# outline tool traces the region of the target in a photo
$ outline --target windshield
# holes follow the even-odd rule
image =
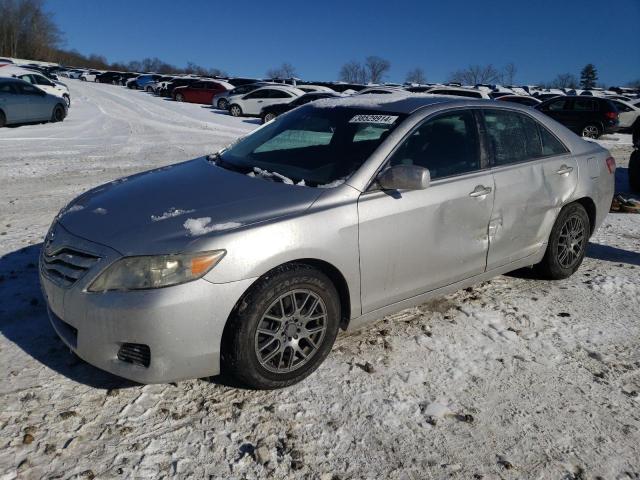
[[[322,186],[339,184],[358,169],[388,135],[407,115],[366,110],[359,108],[335,106],[327,107],[310,104],[292,111],[274,120],[220,153],[218,157],[221,164],[245,173],[253,174],[265,171],[279,174],[271,179],[284,177],[293,183],[311,186]]]

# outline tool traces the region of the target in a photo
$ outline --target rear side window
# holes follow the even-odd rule
[[[578,111],[596,111],[597,109],[595,105],[597,103],[593,100],[587,99],[581,99],[575,98],[573,106],[573,110]]]
[[[556,111],[565,110],[566,108],[566,101],[565,99],[561,99],[552,102],[548,104],[547,109],[551,111]]]
[[[536,122],[527,116],[515,112],[495,110],[485,110],[484,115],[486,132],[493,155],[494,165],[498,166],[521,162],[542,156],[542,146]]]
[[[480,169],[479,142],[474,116],[470,111],[464,110],[445,114],[426,121],[421,125],[399,146],[390,159],[390,165],[418,165],[429,169],[432,179],[447,177],[475,171]]]
[[[4,83],[0,83],[0,93],[15,93],[14,90],[14,89],[11,83],[6,82]]]
[[[280,90],[272,90],[270,96],[270,98],[289,98],[292,96],[288,93]]]
[[[273,90],[266,89],[268,90],[257,90],[253,92],[248,94],[245,98],[248,99],[258,99],[269,98],[272,91]]]
[[[561,155],[569,152],[568,151],[567,148],[552,134],[542,125],[538,125],[542,146],[542,155],[547,156]]]

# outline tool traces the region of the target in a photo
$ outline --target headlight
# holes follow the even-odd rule
[[[172,255],[126,257],[119,260],[110,266],[95,279],[88,289],[91,292],[99,292],[111,290],[135,290],[159,288],[188,282],[202,277],[214,267],[226,254],[225,250]]]

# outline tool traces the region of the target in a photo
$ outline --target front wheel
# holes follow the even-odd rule
[[[263,116],[263,123],[267,123],[275,119],[276,117],[275,113],[269,112],[264,115]]]
[[[541,262],[535,268],[542,278],[556,280],[568,278],[578,269],[582,262],[585,254],[591,228],[589,217],[584,207],[578,203],[572,203],[562,209],[552,229],[545,254]]]
[[[601,130],[598,126],[593,124],[589,124],[589,125],[584,126],[581,132],[582,136],[586,138],[596,139],[602,134]]]
[[[175,95],[175,100],[179,102],[183,102],[184,101],[184,97],[183,94],[179,93]]]
[[[235,104],[233,105],[231,105],[229,111],[231,115],[235,117],[239,117],[242,116],[242,111],[241,107]]]
[[[222,342],[222,361],[223,373],[245,386],[258,389],[271,389],[284,387],[299,382],[318,368],[330,352],[338,332],[340,317],[340,301],[335,286],[325,274],[307,265],[291,264],[277,269],[257,282],[240,300],[226,327]]]
[[[64,99],[66,103],[68,108],[70,107],[71,103],[70,96],[65,94],[64,96],[63,94],[63,99]]]
[[[65,115],[65,111],[63,106],[59,104],[54,107],[51,120],[53,122],[60,122],[64,120]]]

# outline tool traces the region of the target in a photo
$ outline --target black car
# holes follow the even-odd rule
[[[316,100],[326,98],[340,97],[339,94],[332,92],[311,92],[303,95],[288,103],[280,103],[268,106],[262,109],[261,114],[262,123],[268,122],[276,118],[277,116],[287,112],[297,107]]]
[[[576,133],[589,138],[596,138],[605,133],[613,133],[619,129],[618,111],[613,103],[605,98],[581,96],[561,96],[546,101],[534,107],[543,112]]]
[[[101,83],[116,84],[119,80],[122,72],[111,71],[107,71],[95,76],[95,81]]]

